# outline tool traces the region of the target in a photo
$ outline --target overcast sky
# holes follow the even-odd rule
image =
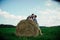
[[[54,1],[50,0],[1,0],[0,3],[0,24],[6,24],[17,25],[17,24],[19,21],[27,18],[27,16],[31,15],[33,12],[36,16],[37,14],[37,20],[40,26],[53,26],[60,25],[60,4]]]

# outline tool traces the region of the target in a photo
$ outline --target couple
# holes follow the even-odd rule
[[[37,16],[33,14],[29,16],[28,15],[27,20],[31,20],[35,22],[37,25],[37,19],[36,21]]]

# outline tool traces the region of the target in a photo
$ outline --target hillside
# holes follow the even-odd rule
[[[0,24],[0,28],[15,28],[17,26],[11,25]]]
[[[41,28],[43,35],[41,37],[40,35],[36,37],[18,37],[15,35],[16,29],[15,27],[7,28],[9,27],[1,28],[0,29],[0,40],[60,40],[60,26],[55,26],[57,27],[53,26],[55,27],[41,27]],[[0,27],[1,27],[1,26],[0,25]]]

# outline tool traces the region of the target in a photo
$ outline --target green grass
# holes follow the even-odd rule
[[[0,28],[0,40],[60,40],[60,27],[43,27],[41,28],[43,35],[41,37],[40,35],[36,37],[18,37],[15,35],[16,29],[17,28]]]

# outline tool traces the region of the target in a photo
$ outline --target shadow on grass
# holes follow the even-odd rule
[[[0,40],[36,40],[40,39],[39,35],[38,37],[19,37],[14,34],[16,33],[8,33],[0,32]]]

